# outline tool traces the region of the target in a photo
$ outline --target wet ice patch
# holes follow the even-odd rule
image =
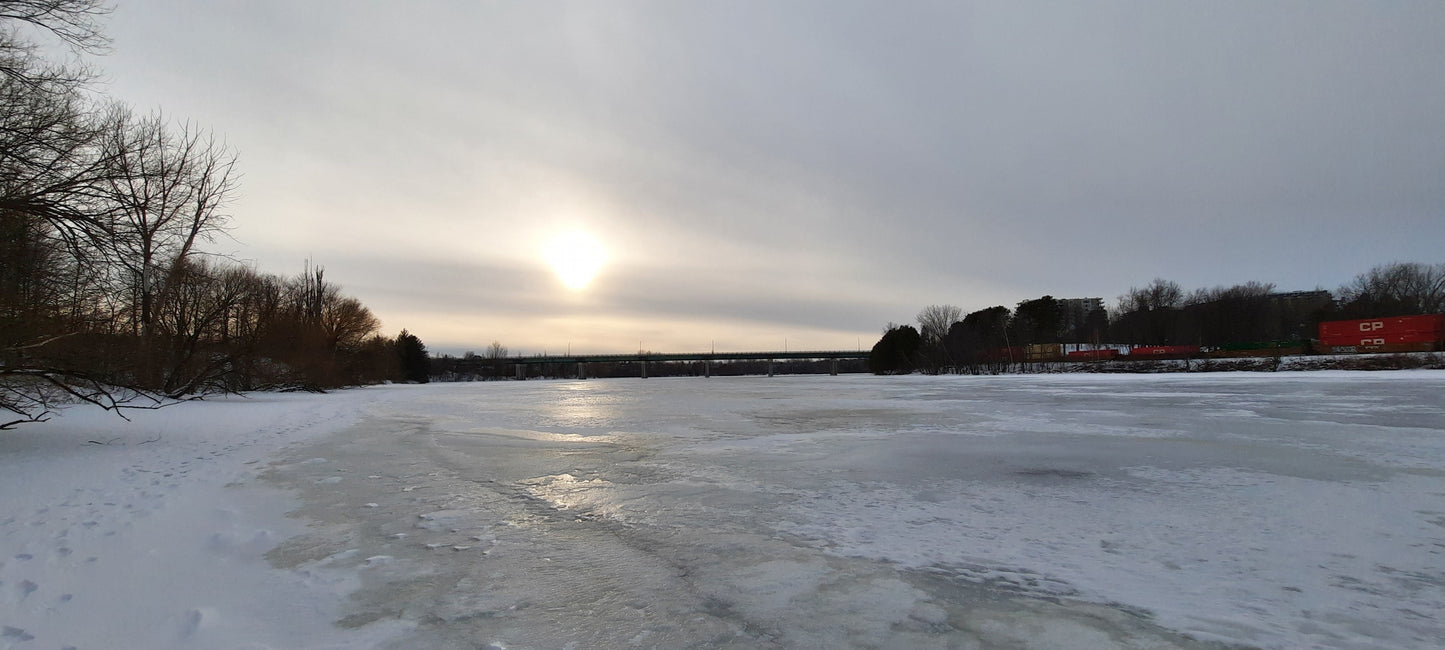
[[[316,563],[316,566],[324,566],[346,562],[359,555],[359,549],[352,548],[332,554],[322,559]]]
[[[214,550],[247,556],[258,556],[275,547],[279,540],[272,531],[263,529],[249,532],[239,531],[226,531],[213,533],[207,539],[208,546]]]
[[[1070,469],[1042,467],[1034,467],[1014,471],[1015,475],[1034,478],[1073,480],[1078,479],[1085,479],[1095,475],[1093,472]]]
[[[609,496],[614,484],[600,478],[582,479],[567,473],[545,476],[520,481],[530,494],[551,504],[555,508],[562,510],[574,509],[609,511],[616,501]]]
[[[774,616],[787,608],[791,600],[800,595],[812,592],[829,573],[827,565],[821,562],[805,562],[774,560],[755,565],[736,571],[727,577],[734,598],[751,617],[762,618]]]
[[[470,510],[450,509],[448,510],[440,510],[418,515],[418,521],[415,525],[416,528],[436,532],[449,532],[476,525],[475,514]]]
[[[1248,418],[1261,417],[1255,411],[1246,409],[1209,409],[1200,411],[1200,414],[1206,417],[1217,418]]]

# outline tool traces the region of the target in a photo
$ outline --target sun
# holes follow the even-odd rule
[[[568,287],[574,290],[582,289],[589,284],[606,260],[606,253],[600,242],[585,232],[573,230],[559,234],[548,241],[544,248],[544,256],[548,264],[552,266],[561,281]]]

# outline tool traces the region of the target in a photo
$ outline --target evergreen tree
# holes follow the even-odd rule
[[[430,374],[430,360],[424,343],[416,336],[404,329],[398,336],[396,342],[396,349],[401,369],[401,374],[404,381],[419,383],[428,383]]]
[[[890,327],[872,349],[868,361],[869,369],[876,374],[905,374],[913,372],[918,351],[923,340],[918,330],[908,325]]]
[[[980,365],[985,363],[990,359],[1007,359],[1007,354],[999,355],[995,351],[1008,345],[1007,329],[1011,316],[1010,310],[1002,305],[973,312],[965,316],[963,320],[953,325],[945,338],[945,346],[955,363],[971,372],[978,373]]]
[[[1063,322],[1063,312],[1058,300],[1048,295],[1036,299],[1019,302],[1009,326],[1014,343],[1020,345],[1058,342]]]

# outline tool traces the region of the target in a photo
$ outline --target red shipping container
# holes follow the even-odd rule
[[[1327,346],[1372,346],[1419,343],[1429,343],[1442,340],[1442,334],[1438,332],[1407,332],[1392,334],[1355,334],[1332,336],[1327,338],[1322,336],[1321,344]]]
[[[1429,340],[1439,340],[1445,336],[1445,314],[1413,316],[1321,322],[1319,331],[1321,342],[1327,344],[1333,340],[1349,341],[1364,338],[1370,339],[1400,335],[1414,336],[1410,342]],[[1353,345],[1356,343],[1343,343],[1340,345]],[[1429,338],[1421,338],[1421,335],[1429,335]]]

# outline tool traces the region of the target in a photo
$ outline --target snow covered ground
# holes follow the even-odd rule
[[[0,434],[0,648],[91,649],[195,648],[327,648],[376,647],[406,626],[344,632],[331,625],[358,584],[354,571],[328,571],[322,566],[282,572],[270,568],[263,555],[282,541],[307,530],[307,524],[284,515],[297,506],[290,494],[257,481],[272,454],[356,423],[370,391],[349,391],[331,395],[262,395],[183,404],[155,411],[132,412],[130,423],[98,410],[73,409],[50,422]]]
[[[1439,648],[1445,634],[1445,371],[1331,372],[1190,375],[702,378],[512,382],[371,388],[324,395],[265,395],[200,402],[134,415],[134,423],[79,409],[47,424],[0,435],[0,648],[91,648],[1100,647]]]

